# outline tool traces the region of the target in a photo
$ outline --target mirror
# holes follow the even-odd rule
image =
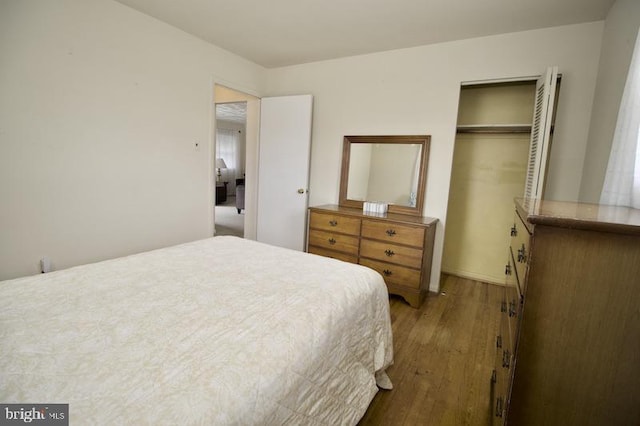
[[[363,201],[381,201],[389,204],[389,212],[421,216],[426,185],[426,177],[430,140],[430,136],[344,136],[339,205],[347,207],[362,208]]]

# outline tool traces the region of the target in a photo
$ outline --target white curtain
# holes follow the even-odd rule
[[[640,208],[640,143],[639,139],[640,133],[640,31],[637,37],[624,91],[621,102],[606,174],[600,201],[603,204]]]
[[[228,168],[220,170],[221,176],[220,180],[228,183],[227,189],[229,194],[235,194],[235,180],[239,177],[243,177],[242,162],[240,147],[240,138],[241,134],[239,130],[219,128],[216,131],[216,158],[222,158]]]

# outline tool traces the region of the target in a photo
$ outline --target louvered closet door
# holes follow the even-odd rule
[[[555,100],[558,71],[558,67],[552,67],[547,69],[545,74],[538,79],[536,86],[536,94],[532,126],[529,157],[524,196],[539,199],[543,197],[547,161],[550,150],[551,129]]]

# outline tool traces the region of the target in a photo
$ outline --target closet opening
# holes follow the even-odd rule
[[[444,273],[484,282],[505,285],[505,265],[510,236],[508,230],[513,222],[513,199],[524,195],[531,153],[531,135],[536,103],[536,78],[525,80],[462,85],[460,93],[457,127],[450,186],[442,267]],[[558,83],[554,95],[557,95]],[[555,110],[555,103],[550,107]]]

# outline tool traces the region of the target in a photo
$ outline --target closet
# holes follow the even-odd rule
[[[536,87],[536,80],[527,81],[463,86],[460,94],[457,135],[455,143],[443,257],[443,272],[489,283],[504,284],[504,248],[509,246],[509,239],[502,231],[512,220],[512,212],[509,207],[514,197],[522,196],[525,185],[529,154],[531,128]]]
[[[442,272],[480,281],[504,285],[503,262],[505,249],[510,241],[498,231],[510,223],[511,213],[505,206],[510,205],[515,197],[543,198],[546,180],[547,162],[550,156],[554,123],[561,78],[557,67],[549,67],[540,77],[507,81],[462,84],[459,102],[458,122],[450,185],[442,268]]]

